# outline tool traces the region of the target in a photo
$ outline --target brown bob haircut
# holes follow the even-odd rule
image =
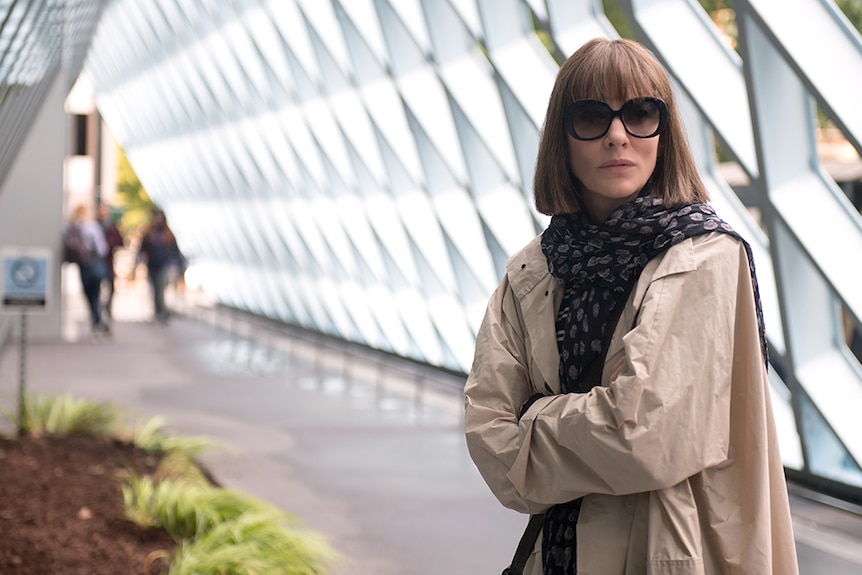
[[[533,185],[535,204],[538,211],[546,215],[575,212],[581,208],[578,199],[582,187],[569,167],[568,135],[563,122],[565,107],[577,100],[625,101],[638,97],[656,97],[664,100],[668,108],[668,124],[659,136],[656,168],[647,184],[653,196],[663,198],[668,207],[685,203],[708,201],[708,194],[698,172],[686,140],[667,73],[653,55],[638,43],[629,40],[596,38],[586,43],[567,59],[561,67],[551,94],[539,146]]]

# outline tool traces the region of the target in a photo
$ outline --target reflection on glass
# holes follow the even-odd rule
[[[803,431],[803,441],[805,445],[808,459],[808,466],[811,472],[837,481],[862,487],[862,470],[855,462],[816,409],[806,397],[800,397],[799,402],[801,410],[801,423]]]

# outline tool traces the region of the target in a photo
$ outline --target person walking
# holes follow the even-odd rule
[[[124,246],[124,238],[117,225],[116,219],[113,217],[111,208],[107,203],[100,202],[98,212],[98,220],[104,233],[108,249],[105,259],[106,276],[104,282],[106,287],[103,305],[105,314],[109,318],[113,318],[113,313],[112,307],[115,288],[116,272],[115,267],[114,256],[116,251]]]
[[[108,245],[102,227],[90,215],[88,208],[81,203],[74,208],[64,236],[74,235],[81,239],[80,253],[75,257],[80,273],[80,279],[89,310],[91,329],[91,339],[96,342],[111,334],[110,326],[102,320],[100,296],[102,282],[106,276],[105,258],[109,251]]]
[[[184,258],[179,248],[175,237],[167,222],[166,214],[161,209],[155,209],[152,215],[150,225],[143,233],[136,261],[146,263],[148,278],[152,291],[154,311],[154,319],[161,323],[168,323],[170,312],[165,303],[165,292],[172,275],[184,269]]]
[[[633,41],[596,39],[583,44],[562,66],[553,87],[539,144],[533,187],[536,209],[551,218],[547,229],[508,260],[505,277],[490,299],[477,338],[474,360],[465,387],[465,432],[470,455],[493,493],[505,506],[532,515],[539,530],[534,544],[525,534],[530,556],[513,561],[512,572],[551,575],[707,574],[794,575],[798,572],[787,492],[770,401],[767,348],[754,264],[749,245],[713,211],[685,138],[668,75],[651,53]]]

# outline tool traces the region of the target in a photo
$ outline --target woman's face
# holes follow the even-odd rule
[[[570,168],[583,186],[582,193],[589,215],[595,222],[602,222],[618,207],[635,198],[647,182],[656,167],[659,136],[648,138],[637,138],[628,134],[620,118],[614,117],[606,135],[594,140],[578,140],[568,134],[568,145]],[[625,102],[612,100],[605,102],[614,110],[618,110]]]

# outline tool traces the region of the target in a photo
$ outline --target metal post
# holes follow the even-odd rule
[[[20,329],[19,358],[19,376],[17,429],[19,437],[24,435],[26,430],[25,421],[25,400],[26,349],[26,325],[27,313],[21,313]]]

